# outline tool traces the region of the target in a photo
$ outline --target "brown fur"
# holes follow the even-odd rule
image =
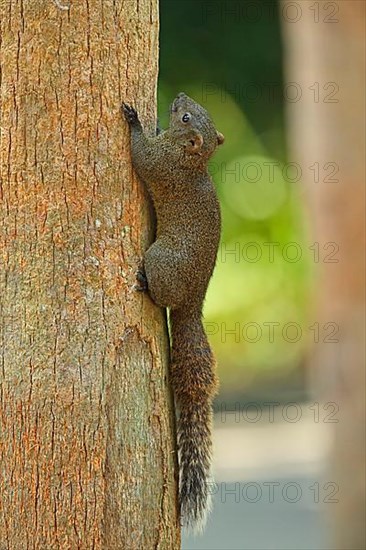
[[[185,94],[179,94],[172,104],[169,129],[153,138],[145,135],[135,110],[127,105],[123,105],[124,115],[131,128],[131,149],[134,168],[140,177],[147,185],[153,201],[157,218],[157,232],[155,241],[145,253],[144,266],[149,293],[158,306],[170,308],[170,316],[172,339],[172,356],[171,375],[174,392],[180,411],[178,426],[178,440],[180,471],[180,505],[184,524],[189,527],[200,527],[204,521],[210,500],[210,489],[212,400],[217,390],[214,359],[204,331],[201,318],[204,298],[215,264],[221,229],[219,204],[213,184],[207,170],[207,163],[217,146],[222,143],[224,138],[215,128],[207,112]],[[187,112],[188,122],[181,120]]]

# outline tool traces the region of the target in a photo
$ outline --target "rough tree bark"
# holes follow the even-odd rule
[[[329,322],[338,324],[337,343],[322,342],[315,347],[313,365],[319,392],[325,401],[335,402],[339,409],[334,429],[334,446],[326,480],[338,484],[337,503],[327,505],[333,539],[329,546],[339,549],[360,550],[365,547],[365,362],[364,338],[365,334],[365,228],[364,224],[365,184],[365,3],[354,0],[332,2],[307,0],[300,2],[283,2],[281,7],[297,22],[283,21],[287,58],[286,66],[288,81],[296,82],[304,92],[300,101],[288,104],[292,160],[300,162],[305,176],[314,174],[311,169],[317,162],[320,169],[319,182],[304,180],[312,224],[312,242],[318,242],[321,255],[318,274],[317,317],[320,327]]]
[[[179,549],[173,409],[167,382],[168,347],[164,315],[149,299],[133,290],[136,269],[148,241],[149,212],[145,195],[131,169],[128,129],[119,112],[122,99],[137,106],[146,124],[154,128],[158,58],[158,0],[82,0],[68,4],[66,0],[0,0],[1,28],[0,303],[0,549]]]

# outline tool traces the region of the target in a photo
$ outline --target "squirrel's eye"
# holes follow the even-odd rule
[[[182,122],[187,123],[191,118],[191,114],[187,112],[188,113],[185,113],[182,117]]]

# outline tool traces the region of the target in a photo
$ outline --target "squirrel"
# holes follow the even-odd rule
[[[180,93],[171,104],[169,129],[150,137],[145,134],[135,109],[127,104],[122,104],[123,114],[130,127],[132,163],[137,174],[146,184],[154,206],[157,224],[155,241],[145,253],[142,267],[137,271],[138,290],[148,291],[153,301],[159,306],[170,310],[171,344],[171,356],[170,375],[174,396],[179,409],[177,436],[179,464],[179,491],[180,513],[184,526],[195,531],[203,530],[211,502],[210,490],[212,442],[211,436],[212,414],[212,401],[218,389],[218,381],[215,372],[215,361],[205,333],[202,321],[202,309],[207,287],[215,265],[221,230],[221,220],[219,202],[207,168],[208,161],[218,145],[224,143],[224,136],[216,130],[207,111],[184,93]]]

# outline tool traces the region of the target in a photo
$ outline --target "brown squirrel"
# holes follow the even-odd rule
[[[215,361],[202,324],[202,309],[207,287],[214,268],[220,236],[221,225],[219,204],[215,190],[207,169],[207,163],[217,146],[223,143],[225,137],[216,130],[207,111],[185,94],[181,92],[172,103],[169,129],[151,138],[145,135],[135,109],[125,104],[121,107],[131,130],[131,148],[133,165],[138,175],[146,184],[153,201],[157,220],[156,240],[145,253],[143,267],[137,273],[137,279],[140,283],[139,290],[148,290],[155,304],[170,309],[170,319],[172,346],[171,379],[175,398],[179,407],[178,433],[179,467],[179,490],[180,510],[184,526],[195,529],[203,529],[210,505],[210,492],[212,401],[218,387],[215,371]]]

